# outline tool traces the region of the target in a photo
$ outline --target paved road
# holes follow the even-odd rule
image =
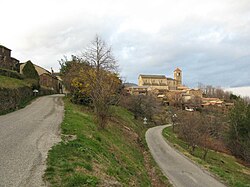
[[[39,98],[25,108],[20,110],[0,117],[0,187],[29,187],[46,186],[42,181],[42,177],[45,167],[46,169],[45,163],[48,151],[53,144],[60,141],[59,128],[63,118],[64,109],[62,99],[62,95],[53,95]]]
[[[171,146],[169,146],[162,135],[162,130],[166,127],[171,125],[166,125],[162,126],[158,126],[150,129],[146,132],[146,140],[151,153],[155,160],[158,164],[166,176],[172,182],[174,186],[181,187],[225,187],[224,185],[216,180],[212,177],[206,172],[205,172],[181,154],[173,149]]]

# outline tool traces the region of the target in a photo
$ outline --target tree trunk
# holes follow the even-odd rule
[[[208,153],[208,149],[204,149],[203,160],[205,160]]]
[[[191,147],[191,154],[194,155],[195,149],[195,147],[197,146],[193,145]]]

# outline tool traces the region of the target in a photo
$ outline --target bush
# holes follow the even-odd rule
[[[15,71],[4,69],[0,68],[0,75],[9,77],[18,79],[22,80],[20,79],[24,79],[24,76]]]
[[[229,147],[234,155],[244,160],[249,163],[250,163],[250,105],[246,103],[242,100],[238,100],[235,104],[234,108],[231,111],[229,115],[230,120],[229,139]]]
[[[31,85],[31,86],[33,90],[35,89],[39,90],[40,89],[39,80],[39,76],[32,62],[31,61],[27,61],[24,67],[23,68],[23,74],[24,76]]]
[[[23,68],[23,76],[24,74],[25,78],[30,79],[34,79],[38,81],[39,81],[39,76],[32,62],[31,61],[27,61],[24,67]]]

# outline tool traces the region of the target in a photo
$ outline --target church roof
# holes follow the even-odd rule
[[[177,71],[181,71],[178,67],[174,70]]]
[[[164,75],[139,75],[139,77],[146,78],[160,79],[166,79],[166,76]]]
[[[175,79],[167,77],[167,80],[175,80]]]

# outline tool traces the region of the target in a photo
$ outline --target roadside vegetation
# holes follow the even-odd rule
[[[190,151],[190,147],[188,143],[180,139],[177,134],[173,132],[171,127],[169,127],[164,129],[163,134],[166,139],[176,148],[183,153],[183,154],[202,166],[209,171],[214,174],[222,180],[226,182],[229,186],[236,187],[249,187],[250,185],[250,169],[247,167],[239,163],[237,159],[234,157],[225,153],[217,152],[211,149],[209,149],[209,153],[207,155],[205,160],[203,159],[204,151],[200,146],[196,146],[195,150],[191,155]]]
[[[26,86],[30,86],[29,85],[26,81],[18,79],[5,76],[1,76],[0,74],[0,88],[8,88],[12,89]]]
[[[89,46],[85,48],[80,56],[72,56],[69,61],[66,57],[59,61],[61,67],[60,72],[65,86],[70,93],[68,98],[65,98],[65,116],[62,125],[62,142],[55,146],[49,153],[47,163],[48,167],[45,174],[44,178],[52,186],[122,186],[169,186],[167,179],[163,176],[153,160],[147,147],[144,135],[150,124],[152,124],[154,114],[153,109],[154,104],[150,104],[152,97],[136,98],[139,102],[134,105],[130,106],[133,102],[133,98],[126,95],[123,89],[123,84],[118,72],[118,67],[110,47],[97,35]],[[149,124],[143,124],[143,119],[147,113]],[[143,112],[138,113],[141,108]]]
[[[174,108],[170,108],[172,118],[171,119],[173,126],[169,128],[164,129],[163,134],[168,141],[172,143],[174,147],[178,149],[191,159],[200,164],[224,181],[230,186],[241,187],[250,186],[250,138],[250,107],[248,99],[243,99],[239,97],[234,97],[233,94],[230,98],[235,105],[229,110],[222,110],[218,107],[212,107],[192,112],[185,111]]]
[[[98,123],[95,122],[95,113],[88,107],[74,104],[67,98],[65,98],[65,117],[61,127],[62,131],[62,142],[55,146],[49,153],[47,164],[48,165],[44,179],[49,182],[51,186],[121,186],[169,186],[169,184],[155,164],[147,148],[144,136],[147,127],[140,122],[134,119],[133,114],[122,107],[116,106],[111,107],[112,114],[110,117],[105,129],[100,130]]]

